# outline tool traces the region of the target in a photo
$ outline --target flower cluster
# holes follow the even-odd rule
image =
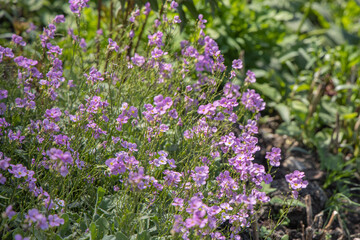
[[[245,80],[238,84],[228,81],[242,71],[243,64],[240,59],[234,60],[228,77],[219,45],[205,33],[206,18],[199,14],[194,30],[191,40],[181,40],[179,48],[172,47],[174,33],[180,20],[179,16],[168,18],[167,11],[180,11],[177,1],[165,1],[162,12],[152,25],[143,23],[153,18],[150,2],[142,8],[125,1],[128,11],[120,12],[114,21],[122,20],[124,24],[120,34],[105,38],[100,35],[109,36],[106,28],[97,30],[95,41],[90,40],[89,27],[80,20],[82,10],[89,6],[90,0],[69,0],[70,10],[74,13],[66,18],[75,18],[77,28],[67,28],[67,36],[57,24],[65,23],[65,16],[59,14],[39,32],[33,25],[30,30],[39,36],[37,48],[27,41],[27,33],[20,36],[14,34],[6,47],[0,46],[0,62],[11,65],[11,71],[2,73],[5,78],[0,80],[0,184],[7,189],[3,212],[5,222],[11,229],[24,228],[26,236],[40,233],[52,239],[58,234],[57,228],[69,220],[70,225],[81,227],[75,231],[62,231],[56,238],[81,238],[90,234],[81,226],[89,226],[93,230],[104,217],[111,219],[115,216],[134,216],[147,211],[158,218],[158,233],[168,238],[199,239],[240,239],[240,233],[250,226],[261,206],[271,199],[262,189],[263,184],[271,184],[273,177],[271,169],[280,165],[281,152],[278,147],[265,154],[271,166],[267,169],[254,160],[259,149],[257,120],[265,106],[263,99],[253,89],[246,89],[257,80],[253,72],[247,71]],[[307,185],[302,172],[296,171],[285,176],[296,199],[299,190]],[[136,226],[142,226],[143,217],[131,217],[133,228],[123,232],[134,235],[139,232]],[[105,231],[111,234],[127,228],[118,221]],[[102,206],[104,202],[118,206],[109,212]],[[229,225],[229,231],[223,231],[221,225]],[[15,239],[27,239],[17,234]],[[29,48],[35,53],[27,55]],[[18,195],[24,196],[20,204]],[[98,198],[91,196],[98,191]]]
[[[295,199],[298,198],[298,191],[303,188],[306,188],[308,184],[308,181],[302,179],[306,176],[305,175],[304,172],[301,172],[297,170],[293,171],[295,172],[286,175],[285,178],[286,180],[289,184],[291,189],[293,190],[292,193]]]

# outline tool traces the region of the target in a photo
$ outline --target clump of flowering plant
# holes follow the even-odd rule
[[[201,14],[194,26],[193,35],[174,49],[174,37],[178,32],[179,17],[176,12],[178,5],[175,0],[162,6],[161,16],[151,11],[150,4],[137,8],[123,19],[127,23],[116,36],[109,28],[99,29],[95,41],[89,41],[81,23],[84,9],[88,7],[88,0],[69,0],[70,8],[78,29],[70,28],[57,37],[58,25],[66,26],[67,21],[63,15],[59,15],[38,33],[38,44],[34,48],[37,54],[32,54],[24,37],[13,35],[12,40],[0,49],[1,70],[5,77],[0,83],[0,169],[0,183],[8,201],[3,206],[5,227],[0,229],[6,238],[13,234],[16,239],[41,234],[49,239],[89,237],[100,240],[106,235],[129,237],[144,235],[189,239],[203,238],[224,239],[241,239],[241,234],[250,226],[261,206],[270,200],[260,185],[272,183],[272,168],[280,165],[280,149],[275,148],[266,155],[270,168],[254,163],[255,153],[260,150],[256,135],[258,131],[257,121],[265,105],[259,94],[247,87],[257,79],[251,71],[241,77],[242,60],[234,60],[229,77],[218,44],[204,33],[206,21]],[[295,172],[286,176],[295,199],[300,188],[306,187],[303,173]],[[148,36],[142,37],[149,15],[155,24],[147,28]],[[241,85],[232,84],[231,78],[242,79]],[[220,228],[225,223],[230,224],[228,229]]]

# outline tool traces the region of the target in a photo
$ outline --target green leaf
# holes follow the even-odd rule
[[[343,157],[341,153],[339,153],[336,155],[333,154],[329,152],[327,148],[319,148],[318,151],[322,168],[331,171],[339,171],[342,169],[343,161]]]
[[[262,188],[261,191],[266,193],[267,194],[271,193],[272,192],[276,191],[276,188],[271,188],[271,185],[269,184],[265,184],[263,181],[261,184]]]
[[[129,240],[129,239],[126,235],[121,232],[118,232],[114,235],[116,236],[116,240]]]
[[[138,234],[136,239],[139,240],[149,240],[150,238],[150,233],[148,231],[144,231],[142,232],[139,234]]]
[[[97,191],[97,195],[96,206],[100,206],[99,205],[103,198],[106,192],[106,190],[101,187],[98,187]]]
[[[149,0],[151,8],[155,11],[157,12],[158,10],[158,1],[156,0]]]
[[[91,223],[89,228],[90,232],[91,240],[95,240],[100,238],[96,238],[98,237],[97,227],[95,223],[93,223],[95,222]]]
[[[335,91],[345,90],[350,89],[356,89],[360,88],[356,85],[352,84],[342,84],[344,85],[339,85],[335,87]]]
[[[117,236],[111,235],[107,235],[105,236],[104,236],[102,240],[117,240],[116,237]]]
[[[282,119],[284,121],[288,123],[289,123],[291,119],[290,114],[289,108],[284,104],[277,104],[276,103],[275,108],[278,112]]]
[[[277,89],[272,87],[268,84],[264,84],[254,83],[251,85],[262,94],[274,101],[277,102],[279,102],[281,99],[281,95],[279,91],[277,91]]]
[[[290,60],[298,56],[300,54],[296,51],[292,51],[292,52],[287,53],[280,57],[279,60],[282,63],[288,60]]]
[[[275,205],[290,205],[292,207],[301,207],[305,208],[306,206],[305,204],[298,200],[294,199],[287,199],[285,200],[279,197],[275,196],[270,200],[270,204]]]
[[[340,119],[348,120],[356,118],[358,115],[359,114],[355,112],[355,113],[342,114],[340,117],[342,118]]]
[[[289,235],[288,236],[287,234],[283,236],[282,235],[281,240],[289,240]]]
[[[302,132],[297,123],[293,121],[289,123],[285,122],[284,122],[281,124],[280,125],[276,131],[277,134],[290,136],[293,137],[298,137],[300,136]]]
[[[65,213],[60,217],[64,219],[64,223],[60,228],[60,235],[61,237],[65,237],[70,230],[70,226],[69,215]]]
[[[109,231],[109,224],[106,218],[102,217],[98,219],[95,223],[97,227],[97,238],[100,239]]]
[[[277,13],[274,17],[275,20],[280,21],[287,21],[292,19],[293,18],[293,14],[289,12],[285,11],[281,11]]]
[[[195,6],[193,0],[186,0],[184,1],[183,2],[183,3],[187,8],[192,15],[195,19],[198,17],[198,11],[197,11]]]

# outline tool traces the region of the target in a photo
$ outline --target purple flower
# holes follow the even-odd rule
[[[86,52],[87,44],[84,38],[81,38],[80,43],[81,44],[79,44],[81,48],[82,48],[84,52]]]
[[[135,36],[135,34],[134,29],[133,31],[132,29],[129,33],[130,40],[131,39]]]
[[[14,58],[14,62],[17,63],[18,66],[29,69],[30,69],[32,65],[33,66],[37,65],[38,61],[30,59],[28,59],[22,56],[21,56]]]
[[[136,107],[132,106],[131,105],[127,113],[129,113],[127,114],[135,118],[138,116],[138,109]]]
[[[134,57],[131,58],[131,61],[137,66],[142,66],[145,62],[145,58],[141,56],[136,53],[135,52]]]
[[[53,53],[59,55],[63,54],[62,53],[62,49],[58,46],[55,46],[50,43],[47,43],[46,46],[49,50],[47,53],[48,55],[52,55]]]
[[[149,2],[146,2],[145,7],[145,9],[144,14],[147,15],[151,12],[151,6]]]
[[[65,18],[64,15],[59,15],[55,16],[55,17],[53,21],[55,23],[61,23],[65,22]]]
[[[178,6],[178,3],[176,1],[172,1],[170,5],[172,9],[176,10]]]
[[[89,72],[89,76],[88,74],[84,74],[85,77],[87,77],[87,81],[88,80],[93,84],[97,82],[98,81],[104,81],[104,78],[100,76],[102,76],[101,72],[97,71],[97,69],[93,67],[91,67]]]
[[[12,41],[16,44],[18,44],[22,46],[26,46],[26,42],[22,40],[24,39],[22,37],[15,34],[13,34],[12,37]]]
[[[88,7],[87,1],[88,2],[90,1],[88,0],[69,0],[70,8],[72,12],[77,14],[80,18],[80,13],[83,8]]]
[[[255,90],[251,89],[247,89],[247,92],[243,93],[243,95],[241,99],[242,103],[245,107],[247,109],[254,113],[257,112],[261,111],[265,109],[265,103],[258,93],[256,93]]]
[[[103,34],[103,30],[102,29],[98,29],[96,32],[97,35],[102,35]]]
[[[6,176],[5,178],[0,172],[0,184],[4,184],[3,185],[5,184],[7,179],[6,180]]]
[[[130,22],[135,22],[135,18],[140,15],[140,11],[141,10],[137,9],[135,11],[131,13],[131,15],[129,19]]]
[[[184,203],[184,199],[180,198],[174,198],[173,203],[171,205],[175,206],[179,206],[182,207]]]
[[[16,240],[30,240],[30,238],[28,237],[24,237],[23,239],[22,235],[18,234],[16,234],[14,238]]]
[[[281,154],[281,150],[282,149],[273,147],[271,152],[266,152],[266,154],[265,158],[269,160],[270,161],[270,165],[272,166],[276,166],[276,167],[280,166]]]
[[[207,166],[201,166],[199,167],[195,167],[195,169],[193,173],[191,175],[192,179],[193,179],[197,186],[205,185],[208,178],[209,171],[209,167]]]
[[[0,100],[5,99],[8,97],[8,92],[9,91],[5,90],[0,89]]]
[[[266,184],[270,184],[273,180],[271,175],[269,174],[267,174],[263,176],[263,180],[265,183]]]
[[[199,27],[202,29],[206,28],[205,27],[205,23],[207,23],[207,20],[205,19],[203,19],[203,15],[201,14],[200,13],[198,17],[199,23]]]
[[[169,116],[174,119],[177,119],[178,118],[178,114],[176,110],[177,109],[173,109],[169,111]]]
[[[189,229],[190,228],[195,227],[193,226],[199,225],[200,222],[199,219],[193,218],[189,218],[185,220],[185,227]]]
[[[169,126],[168,126],[165,124],[161,124],[159,128],[160,130],[160,132],[167,132],[169,130]]]
[[[37,26],[35,25],[31,22],[29,25],[29,28],[25,31],[28,33],[29,33],[37,29]]]
[[[155,19],[154,23],[156,28],[160,26],[161,22],[159,19]]]
[[[56,107],[57,108],[48,109],[46,110],[45,117],[49,119],[53,119],[56,123],[57,122],[60,120],[60,115],[61,117],[62,113],[60,109]]]
[[[164,173],[165,177],[164,176],[165,184],[169,186],[173,186],[177,187],[181,180],[182,175],[181,173],[169,170],[166,170],[162,173]],[[175,202],[175,198],[174,200],[174,203],[172,205],[176,206],[180,206],[180,202],[181,202],[178,198]],[[182,201],[181,205],[183,203]]]
[[[152,35],[148,35],[149,43],[150,46],[155,45],[157,45],[157,47],[160,47],[164,45],[162,42],[163,34],[161,31],[159,31],[157,32]]]
[[[4,213],[4,216],[8,217],[10,220],[15,214],[16,216],[16,212],[14,211],[13,210],[12,205],[9,205],[6,209]]]
[[[28,171],[26,167],[25,168],[22,164],[18,164],[16,165],[11,164],[9,165],[13,168],[11,170],[9,169],[8,171],[13,174],[15,178],[19,178],[24,177],[26,176]]]
[[[290,184],[290,188],[294,190],[300,189],[302,188],[306,188],[308,184],[308,181],[301,179],[305,177],[305,176],[304,172],[301,172],[297,170],[293,171],[295,172],[285,175],[285,177],[286,181]]]
[[[232,68],[237,69],[242,69],[243,65],[242,61],[239,59],[235,60],[233,60],[232,64]]]
[[[59,218],[57,214],[53,214],[55,215],[49,215],[48,217],[49,225],[52,227],[59,226],[64,224],[64,219],[60,218]]]
[[[256,78],[254,73],[252,71],[248,70],[246,74],[248,76],[245,78],[245,82],[251,83],[255,83],[256,82]]]
[[[37,220],[42,218],[42,214],[39,213],[38,209],[31,209],[27,212],[29,213],[24,217],[28,220],[32,222],[37,222]]]
[[[108,39],[109,43],[108,47],[109,49],[110,50],[118,52],[119,51],[119,47],[115,41],[114,41],[110,38]]]

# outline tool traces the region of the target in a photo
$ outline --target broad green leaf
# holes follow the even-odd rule
[[[97,229],[97,238],[100,239],[109,231],[110,227],[108,222],[106,218],[102,217],[101,217],[95,222]]]
[[[95,240],[99,239],[98,237],[98,233],[96,224],[94,223],[95,222],[91,223],[89,228],[90,232],[91,240]]]
[[[342,84],[344,85],[339,85],[335,87],[335,91],[338,91],[348,89],[358,89],[359,87],[357,85],[353,84]]]
[[[70,224],[69,215],[65,213],[60,217],[64,219],[64,223],[65,224],[61,225],[60,230],[60,235],[61,237],[65,237],[70,230]]]
[[[279,91],[275,88],[272,87],[268,84],[263,84],[255,83],[251,85],[262,94],[274,101],[277,102],[279,102],[281,99],[281,95]]]
[[[192,15],[195,19],[198,17],[198,11],[197,11],[195,6],[193,0],[186,0],[184,1],[183,2],[183,3],[187,8]]]
[[[96,206],[100,206],[99,205],[103,198],[106,192],[106,190],[101,187],[98,187],[97,191],[97,195]]]
[[[276,191],[276,188],[271,188],[271,185],[269,184],[265,184],[263,181],[261,184],[262,188],[261,191],[266,193],[267,194],[271,193],[272,192]]]
[[[282,123],[276,131],[276,133],[280,134],[281,135],[285,135],[293,137],[298,137],[300,136],[302,131],[301,130],[296,122],[292,121],[293,122],[285,123],[287,122]]]
[[[276,103],[275,108],[278,112],[280,115],[283,121],[287,122],[288,123],[289,123],[291,119],[290,114],[289,108],[284,104],[277,104]]]
[[[293,18],[293,14],[289,12],[285,11],[281,11],[277,13],[274,17],[275,20],[280,21],[287,21],[292,19]]]
[[[150,240],[150,233],[147,231],[143,231],[142,233],[138,234],[136,239],[139,240]]]
[[[281,240],[289,240],[289,235],[288,236],[287,234],[283,236],[282,235]]]
[[[287,53],[279,58],[279,61],[283,63],[284,62],[288,60],[290,60],[298,56],[300,54],[296,51],[292,51],[292,52]]]
[[[121,232],[118,232],[114,235],[116,236],[116,240],[129,240],[129,239],[126,235]]]
[[[158,1],[156,0],[149,0],[151,7],[154,11],[158,11]]]
[[[292,207],[301,207],[305,208],[306,206],[305,204],[298,200],[294,199],[289,199],[285,200],[279,197],[275,196],[270,200],[270,204],[275,205],[290,205]]]
[[[116,237],[117,236],[111,235],[107,235],[103,237],[102,240],[117,240]]]
[[[359,114],[355,112],[355,113],[342,114],[340,117],[342,118],[340,119],[348,120],[356,118],[358,115]]]

